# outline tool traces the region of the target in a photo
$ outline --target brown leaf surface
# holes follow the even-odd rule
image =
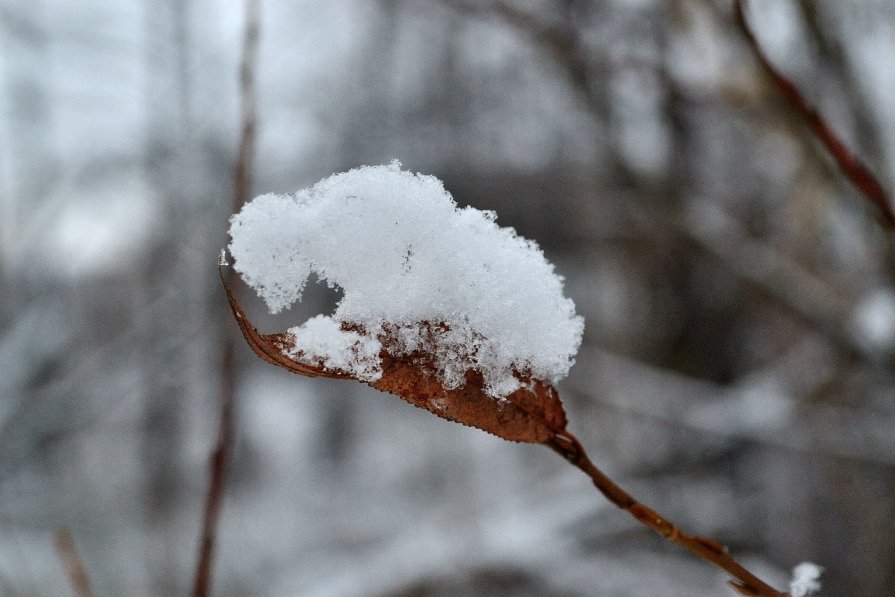
[[[444,388],[438,380],[434,368],[417,354],[412,357],[393,357],[384,348],[381,354],[383,372],[380,379],[368,384],[377,389],[394,394],[413,405],[423,408],[443,418],[482,430],[510,441],[545,443],[566,429],[567,419],[561,402],[555,389],[546,383],[520,375],[523,387],[502,399],[496,399],[483,392],[484,382],[480,373],[467,370],[465,386],[451,390]],[[234,317],[247,343],[262,360],[303,376],[356,379],[346,372],[299,362],[287,355],[294,346],[294,338],[285,333],[261,335],[247,317],[229,287],[219,266],[222,284]]]

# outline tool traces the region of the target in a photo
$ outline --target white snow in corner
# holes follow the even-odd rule
[[[360,343],[359,333],[342,331],[341,323],[359,327],[375,338],[385,330],[398,339],[387,348],[398,357],[435,342],[435,364],[444,386],[451,388],[463,384],[466,369],[482,372],[488,393],[498,398],[520,387],[513,370],[529,372],[533,377],[554,383],[568,374],[583,333],[583,319],[575,314],[573,301],[563,296],[563,282],[536,243],[518,236],[514,230],[496,225],[496,213],[458,206],[437,178],[403,171],[397,160],[385,166],[362,167],[324,179],[315,186],[290,195],[262,195],[231,218],[230,246],[235,268],[276,313],[300,299],[306,280],[312,272],[345,292],[332,317],[319,317],[292,331],[305,358],[320,358],[352,373],[375,377],[370,358],[376,345]]]
[[[810,562],[804,562],[797,565],[793,570],[793,578],[790,584],[790,592],[793,597],[806,597],[816,591],[820,590],[821,586],[818,580],[822,572],[822,568]]]

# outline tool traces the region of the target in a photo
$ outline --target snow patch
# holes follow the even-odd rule
[[[291,328],[286,332],[296,338],[296,346],[289,354],[298,360],[313,365],[322,364],[325,368],[352,372],[355,377],[363,381],[374,381],[379,379],[381,373],[379,355],[382,346],[377,338],[361,334],[355,331],[342,329],[339,323],[327,316],[319,315],[310,319],[300,326]]]
[[[793,570],[793,578],[790,584],[790,592],[793,597],[806,597],[816,591],[820,590],[821,586],[819,580],[818,581],[823,569],[819,566],[810,562],[804,562],[797,565]]]
[[[403,171],[398,161],[382,166],[367,166],[332,176],[292,195],[261,195],[231,218],[229,249],[235,259],[234,268],[263,299],[274,313],[298,301],[311,272],[345,292],[332,316],[315,318],[292,330],[303,359],[315,359],[368,380],[379,376],[378,339],[389,337],[387,350],[396,357],[422,352],[435,357],[434,366],[444,387],[455,388],[465,383],[465,372],[472,369],[483,374],[487,393],[500,398],[519,388],[518,372],[553,384],[568,374],[581,341],[584,325],[571,300],[563,296],[563,282],[537,244],[497,225],[495,212],[459,207],[437,178]]]

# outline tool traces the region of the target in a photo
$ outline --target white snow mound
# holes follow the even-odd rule
[[[231,218],[229,249],[237,272],[262,297],[274,314],[299,300],[308,277],[312,272],[345,292],[333,315],[319,316],[289,331],[296,337],[295,357],[346,371],[366,381],[378,380],[380,341],[388,330],[388,352],[397,357],[422,349],[435,353],[435,368],[442,384],[449,389],[463,385],[467,369],[482,373],[487,393],[499,399],[521,387],[516,371],[553,384],[568,374],[581,341],[584,320],[575,314],[574,302],[563,296],[563,281],[535,243],[497,225],[495,212],[459,207],[437,178],[401,170],[399,161],[382,166],[367,166],[334,175],[292,195],[262,194]]]

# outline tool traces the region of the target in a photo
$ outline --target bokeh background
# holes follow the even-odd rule
[[[541,243],[587,322],[585,341],[571,376],[559,386],[575,431],[598,464],[644,501],[693,532],[718,539],[762,576],[782,587],[796,563],[810,559],[825,567],[823,595],[895,595],[895,251],[874,210],[841,176],[753,59],[726,0],[307,0],[261,3],[255,193],[295,191],[339,170],[399,158],[406,168],[439,176],[460,204],[497,210],[500,222]],[[215,272],[218,251],[225,246],[239,127],[238,71],[244,10],[237,0],[103,1],[0,1],[0,596],[64,595],[71,591],[52,543],[56,528],[71,530],[97,595],[184,595],[190,591],[218,412],[223,339],[234,331]],[[731,595],[723,575],[652,534],[599,497],[586,478],[543,447],[511,444],[435,417],[357,384],[299,378],[264,364],[239,344],[236,439],[221,524],[213,593],[223,596]],[[752,0],[748,16],[774,63],[791,76],[890,189],[895,189],[895,7],[889,0]],[[338,295],[317,283],[299,306],[274,318],[242,287],[246,309],[264,331],[280,330],[331,309]]]

